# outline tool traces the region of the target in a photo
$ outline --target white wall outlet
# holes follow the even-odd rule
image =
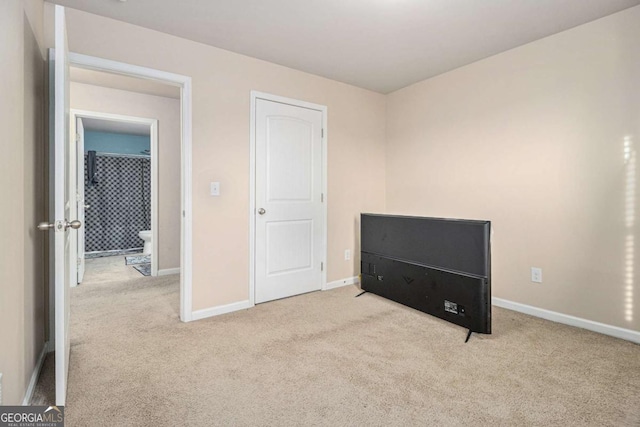
[[[220,183],[218,182],[211,182],[210,185],[210,190],[211,196],[219,196],[220,194]]]
[[[531,281],[537,283],[542,283],[542,269],[540,268],[535,267],[531,267]]]
[[[350,249],[346,249],[344,253],[344,259],[347,260],[351,260],[351,251]]]

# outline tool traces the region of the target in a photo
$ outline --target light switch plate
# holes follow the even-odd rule
[[[220,194],[220,183],[218,182],[211,182],[210,185],[210,192],[211,196],[219,196]]]

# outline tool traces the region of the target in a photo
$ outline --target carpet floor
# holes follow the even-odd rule
[[[180,322],[178,275],[122,281],[79,286],[72,291],[71,356],[66,418],[66,426],[178,426],[256,425],[285,426],[314,425],[341,426],[459,426],[465,425],[524,426],[640,426],[640,345],[498,308],[493,309],[493,335],[473,335],[466,345],[464,329],[368,293],[357,299],[358,288],[351,286],[265,303],[251,309],[185,324]],[[41,404],[52,397],[52,358],[48,359],[35,394]]]

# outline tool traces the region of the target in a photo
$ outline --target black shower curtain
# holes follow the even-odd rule
[[[97,154],[96,159],[95,175],[97,182],[95,186],[85,186],[85,203],[90,206],[85,213],[85,252],[95,252],[139,248],[143,247],[143,241],[137,236],[140,230],[149,230],[151,226],[150,221],[151,212],[150,201],[150,158],[103,155]],[[85,172],[87,172],[87,156],[85,156]]]

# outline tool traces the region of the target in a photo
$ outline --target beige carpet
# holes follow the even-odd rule
[[[67,426],[173,426],[254,425],[401,426],[414,425],[453,426],[457,425],[548,426],[640,426],[640,346],[631,343],[494,307],[493,335],[474,335],[466,345],[464,329],[370,294],[354,299],[359,290],[351,286],[262,304],[252,309],[187,324],[178,321],[178,276],[171,276],[86,285],[74,289],[72,301],[72,346],[67,408]],[[53,376],[44,372],[36,395],[44,401]]]

